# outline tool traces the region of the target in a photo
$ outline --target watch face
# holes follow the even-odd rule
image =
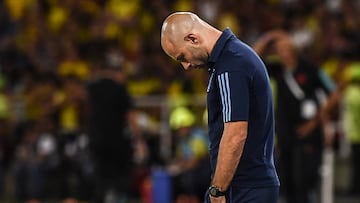
[[[210,195],[215,196],[217,195],[217,188],[213,187],[211,187],[209,191]]]

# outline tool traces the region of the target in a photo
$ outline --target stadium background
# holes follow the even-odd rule
[[[207,83],[207,71],[183,71],[179,64],[170,60],[162,51],[160,45],[160,29],[163,19],[173,11],[193,11],[212,24],[220,28],[230,27],[239,38],[251,45],[265,32],[274,29],[284,29],[290,33],[299,51],[310,60],[326,71],[336,83],[340,83],[346,70],[357,71],[360,67],[360,19],[358,15],[360,8],[360,1],[354,0],[226,0],[197,0],[193,1],[185,0],[131,0],[2,0],[0,4],[0,106],[1,164],[0,168],[2,201],[7,202],[14,201],[13,184],[13,165],[16,161],[22,136],[21,129],[29,123],[39,125],[43,131],[50,127],[56,134],[72,131],[80,135],[85,131],[86,112],[79,108],[84,102],[84,87],[104,64],[121,68],[125,75],[127,87],[134,99],[139,116],[138,122],[152,143],[161,143],[153,146],[155,153],[147,161],[148,166],[162,165],[172,158],[173,127],[169,121],[174,108],[188,106],[195,119],[191,124],[206,128],[204,121],[204,95]],[[351,154],[348,140],[343,133],[342,145],[334,156],[334,184],[332,194],[339,198],[347,198],[347,192],[353,172],[349,161]],[[40,156],[49,156],[53,151],[52,147],[45,144],[41,148],[25,158],[36,159]],[[42,135],[41,129],[33,138],[32,142],[37,143]],[[57,111],[57,119],[47,119]],[[339,120],[338,128],[342,130],[342,124]],[[350,78],[355,74],[349,73]]]

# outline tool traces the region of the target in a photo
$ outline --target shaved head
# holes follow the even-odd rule
[[[185,49],[196,55],[196,57],[202,57],[202,63],[204,63],[217,39],[222,33],[201,19],[195,14],[190,12],[176,12],[171,14],[164,20],[161,31],[161,45],[166,54],[176,60],[188,62],[190,65],[197,66],[201,66],[196,64],[190,64],[194,62],[185,59],[183,56],[182,49]]]
[[[171,41],[173,44],[176,40],[180,39],[181,36],[185,36],[185,35],[193,30],[196,24],[200,23],[201,19],[196,15],[192,13],[188,12],[178,12],[170,15],[166,18],[163,24],[161,33],[162,39],[167,39]]]

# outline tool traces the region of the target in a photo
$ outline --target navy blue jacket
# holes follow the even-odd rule
[[[229,29],[225,29],[215,45],[209,59],[209,82],[207,90],[208,120],[210,147],[209,151],[212,170],[212,174],[214,174],[216,166],[219,145],[224,129],[224,123],[228,122],[243,121],[248,121],[248,133],[244,148],[244,150],[235,174],[231,186],[248,187],[256,187],[279,186],[279,180],[274,165],[273,155],[274,145],[274,119],[272,95],[268,74],[264,64],[254,51],[248,46],[237,38]]]

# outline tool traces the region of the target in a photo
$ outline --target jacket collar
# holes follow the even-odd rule
[[[215,44],[213,49],[211,53],[209,58],[208,63],[215,63],[218,59],[221,53],[224,48],[227,41],[234,35],[230,29],[228,28],[226,28],[221,35]]]

